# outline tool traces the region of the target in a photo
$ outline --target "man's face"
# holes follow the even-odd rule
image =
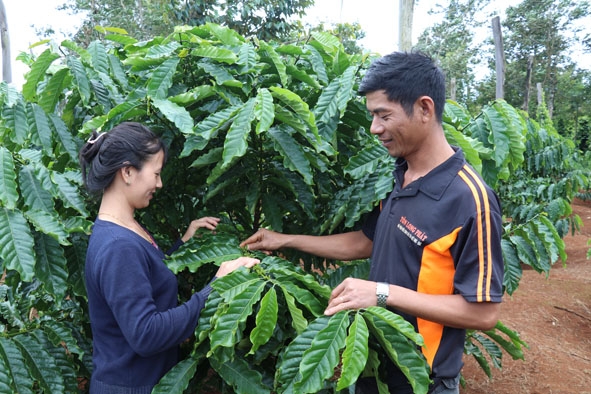
[[[366,106],[373,118],[370,130],[371,133],[377,136],[380,141],[392,157],[407,157],[416,151],[420,145],[421,139],[425,138],[420,127],[420,122],[417,121],[416,116],[409,117],[399,103],[390,101],[384,91],[380,90],[366,94]]]

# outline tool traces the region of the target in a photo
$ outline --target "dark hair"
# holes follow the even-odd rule
[[[437,120],[442,123],[442,116],[445,103],[445,76],[443,72],[428,55],[418,51],[412,52],[395,52],[378,59],[373,62],[367,71],[360,84],[359,93],[363,95],[380,90],[384,90],[389,100],[400,104],[408,116],[413,116],[413,107],[417,99],[422,96],[429,96],[434,101]]]
[[[116,126],[108,132],[100,134],[94,131],[89,139],[80,150],[79,157],[84,183],[88,191],[92,193],[99,193],[105,190],[112,182],[118,170],[125,167],[131,166],[141,170],[145,162],[153,155],[161,151],[164,151],[164,162],[166,162],[167,152],[166,146],[151,130],[139,123],[133,122],[125,122]]]

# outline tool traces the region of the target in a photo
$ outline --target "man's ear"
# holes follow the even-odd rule
[[[418,109],[418,115],[420,115],[421,119],[425,121],[428,121],[435,117],[435,106],[434,102],[432,98],[428,96],[422,96],[417,99],[415,104],[415,108]]]

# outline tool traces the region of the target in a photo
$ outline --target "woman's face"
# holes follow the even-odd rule
[[[139,209],[147,207],[155,192],[162,187],[161,173],[163,165],[164,153],[162,150],[151,156],[144,164],[141,170],[130,168],[131,173],[130,174],[129,193],[127,193],[130,204],[135,209]]]

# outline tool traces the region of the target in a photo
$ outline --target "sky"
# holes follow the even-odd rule
[[[398,49],[398,31],[397,24],[399,8],[399,1],[393,0],[316,0],[314,6],[309,10],[304,20],[312,24],[323,23],[359,23],[366,36],[361,43],[365,48],[383,55]],[[20,51],[27,51],[30,45],[39,41],[35,33],[35,29],[51,25],[56,31],[55,41],[61,41],[67,33],[76,31],[80,24],[80,19],[63,11],[56,11],[57,6],[63,4],[66,0],[3,0],[7,15],[11,49],[13,84],[20,89],[24,80],[23,75],[28,69],[22,62],[14,60]],[[413,45],[423,30],[440,21],[435,17],[427,13],[435,2],[431,0],[415,0],[413,24]],[[494,0],[488,11],[503,16],[504,9],[509,5],[517,5],[522,0]],[[582,60],[587,64],[580,65],[586,68],[591,68],[591,54]],[[484,29],[483,34],[492,34],[489,23]],[[40,53],[45,47],[33,49],[34,53]]]

